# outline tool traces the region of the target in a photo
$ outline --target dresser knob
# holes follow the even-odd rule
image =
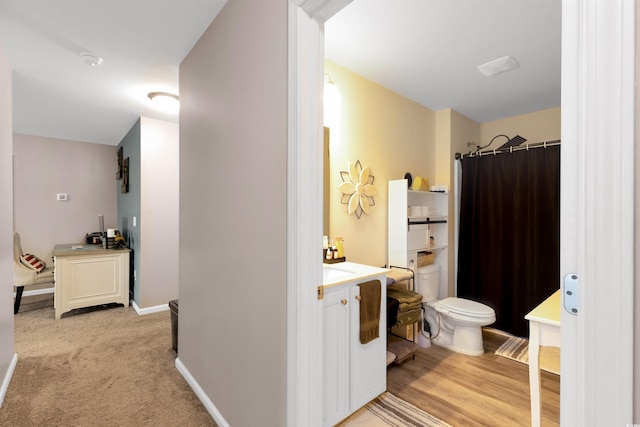
[[[341,302],[344,306],[345,305],[347,304],[347,299],[342,299]]]

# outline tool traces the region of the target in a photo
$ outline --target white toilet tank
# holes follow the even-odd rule
[[[431,264],[420,267],[417,270],[416,285],[416,292],[423,295],[423,302],[430,302],[439,299],[440,277],[440,266],[436,264]]]

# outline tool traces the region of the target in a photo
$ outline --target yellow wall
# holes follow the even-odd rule
[[[386,265],[387,259],[387,184],[389,180],[402,179],[407,172],[434,180],[436,171],[435,130],[435,112],[336,65],[327,61],[325,65],[325,71],[337,86],[341,95],[341,108],[340,121],[330,129],[331,137],[330,147],[331,225],[331,237],[344,237],[346,260],[378,266]],[[369,215],[363,214],[360,219],[347,213],[347,205],[340,203],[341,197],[338,186],[342,181],[339,172],[348,170],[348,161],[358,161],[364,166],[369,166],[375,178],[374,186],[379,190],[375,199],[375,206],[371,207]]]
[[[481,124],[481,140],[476,142],[482,146],[488,144],[491,139],[497,135],[503,134],[512,137],[519,135],[527,139],[527,143],[534,143],[561,139],[561,118],[560,107],[556,107],[527,114],[501,119]],[[505,138],[497,138],[489,148],[498,148],[508,140]]]
[[[448,258],[448,275],[447,275],[449,295],[455,295],[455,239],[454,206],[455,184],[454,180],[455,168],[455,153],[465,153],[469,151],[468,142],[478,141],[482,125],[451,109],[437,111],[437,140],[436,149],[437,153],[436,184],[443,184],[448,185],[450,194],[449,203],[449,220],[448,239],[449,243]]]

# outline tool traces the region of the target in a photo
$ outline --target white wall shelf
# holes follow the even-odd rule
[[[434,263],[440,265],[441,271],[439,298],[447,297],[448,269],[448,205],[449,193],[439,192],[409,190],[407,179],[388,181],[388,266],[409,268],[417,274],[417,265],[418,252],[429,251],[435,254]],[[428,207],[429,215],[411,215],[412,208],[421,207]]]

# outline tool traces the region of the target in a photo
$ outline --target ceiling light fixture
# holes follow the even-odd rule
[[[79,55],[85,64],[95,68],[101,65],[103,61],[103,58],[97,56],[91,53],[87,52],[83,52],[79,54]]]
[[[147,94],[148,97],[158,109],[166,113],[176,114],[179,110],[179,97],[175,94],[164,92],[151,92]]]
[[[517,68],[519,65],[516,59],[510,56],[504,56],[506,57],[499,58],[481,65],[477,67],[478,71],[482,74],[486,76],[490,76]]]

